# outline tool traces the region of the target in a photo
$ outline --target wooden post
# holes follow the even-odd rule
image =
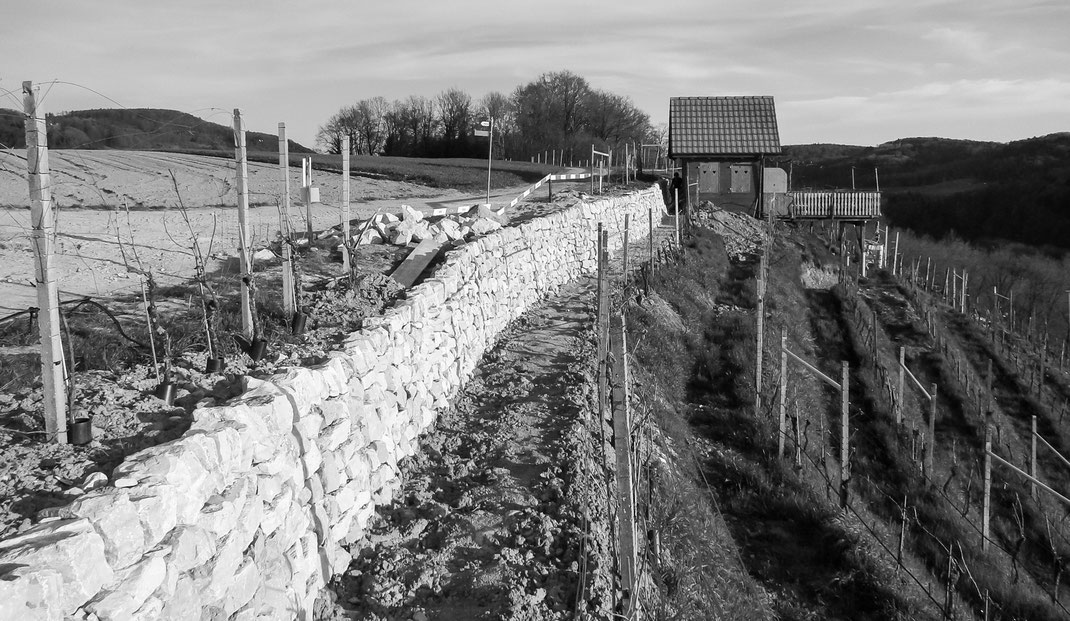
[[[654,208],[648,208],[648,240],[649,262],[649,272],[651,276],[653,276],[654,268]]]
[[[901,346],[899,349],[899,370],[898,397],[896,407],[896,421],[897,425],[901,425],[903,421],[903,411],[905,403],[905,347]]]
[[[782,327],[781,332],[780,345],[781,357],[780,355],[779,409],[778,444],[778,458],[783,459],[785,450],[786,420],[786,393],[788,385],[787,378],[787,339],[786,332]]]
[[[986,411],[990,411],[993,404],[993,392],[994,376],[993,361],[990,357],[987,362],[987,382]]]
[[[351,215],[350,198],[350,137],[346,134],[343,138],[342,151],[342,217],[343,251],[343,269],[348,278],[351,270],[351,259],[349,249],[351,245],[350,232],[350,219]]]
[[[1032,478],[1037,478],[1037,418],[1035,414],[1031,418],[1031,443],[1029,474]],[[1038,496],[1038,491],[1035,482],[1030,481],[1030,490],[1031,496],[1035,501]]]
[[[897,550],[897,561],[896,574],[903,565],[902,559],[903,555],[906,531],[908,523],[907,501],[907,497],[904,495],[904,502],[901,508],[901,525]]]
[[[896,231],[895,243],[892,255],[893,264],[892,273],[893,277],[897,275],[896,263],[896,259],[898,256],[898,251],[900,231]]]
[[[766,257],[764,251],[760,258],[760,264],[758,278],[756,285],[757,293],[756,332],[756,354],[755,377],[755,416],[759,415],[761,411],[762,374],[763,364],[765,292],[765,277]]]
[[[618,530],[622,587],[629,599],[634,599],[637,562],[635,540],[635,499],[633,494],[632,479],[630,420],[626,332],[623,315],[615,315],[612,319],[611,333],[613,364],[613,377],[612,386],[614,443],[618,500]]]
[[[879,357],[879,349],[877,328],[878,324],[878,316],[876,311],[874,308],[871,312],[872,324],[871,334],[872,338],[872,350],[873,364],[875,369],[880,368]]]
[[[39,309],[38,322],[45,430],[47,439],[57,443],[67,444],[67,400],[57,281],[51,269],[54,251],[55,225],[51,191],[52,187],[48,158],[46,118],[37,108],[36,95],[31,81],[24,81],[23,86],[28,190],[31,203],[32,243],[34,251],[36,295]]]
[[[926,475],[935,482],[934,463],[934,456],[936,439],[935,434],[935,424],[937,408],[937,393],[938,387],[936,383],[932,383],[930,387],[930,402],[928,426],[928,433],[929,437],[926,449],[925,462],[925,467]]]
[[[675,220],[675,241],[678,249],[681,243],[680,228],[680,222],[678,189],[674,191]]]
[[[840,482],[840,509],[846,509],[848,502],[848,486],[850,478],[849,431],[849,364],[846,360],[842,364],[841,397],[841,435],[840,458],[841,463]]]
[[[628,252],[629,240],[630,214],[625,214],[624,221],[622,256],[622,270],[624,282],[627,282],[629,275],[629,256]]]
[[[601,410],[605,402],[605,371],[604,364],[606,357],[606,344],[602,338],[603,334],[602,323],[604,310],[603,305],[603,290],[606,286],[605,279],[605,267],[603,263],[603,249],[602,245],[603,235],[603,223],[599,222],[597,226],[596,239],[596,254],[597,274],[595,330],[597,338],[598,385],[600,415],[600,425],[604,420],[604,414]]]
[[[290,318],[296,312],[294,278],[292,259],[292,236],[290,228],[291,218],[291,206],[288,145],[285,123],[279,123],[278,127],[279,143],[279,160],[280,172],[283,179],[283,190],[282,203],[280,207],[280,226],[282,261],[282,299],[284,316]]]
[[[234,108],[233,117],[233,129],[235,141],[236,182],[239,230],[239,261],[241,281],[241,310],[243,335],[250,342],[254,337],[250,287],[251,269],[251,257],[248,224],[248,175],[246,145],[246,134],[240,110]]]
[[[985,450],[983,472],[984,483],[982,515],[982,551],[987,553],[989,545],[990,505],[991,481],[991,464],[992,432],[989,413],[986,417],[985,426]]]
[[[590,164],[590,170],[591,174],[590,181],[590,194],[595,194],[594,187],[594,147],[592,143],[591,147]]]

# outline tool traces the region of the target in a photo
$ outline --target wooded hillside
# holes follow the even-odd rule
[[[185,151],[205,151],[232,150],[235,145],[231,126],[212,122],[179,111],[160,109],[129,108],[86,110],[47,115],[48,143],[51,149],[107,149]],[[23,112],[11,110],[0,110],[0,146],[12,148],[25,148]],[[258,132],[247,132],[247,143],[249,151],[278,152],[278,139],[275,135]],[[290,153],[310,153],[310,149],[290,140]]]
[[[1007,143],[982,142],[936,138],[905,138],[873,147],[834,145],[799,145],[786,147],[780,166],[792,169],[792,188],[851,188],[851,167],[855,167],[855,182],[859,189],[875,187],[874,168],[879,170],[881,189],[886,198],[886,212],[891,224],[940,238],[952,233],[966,240],[985,243],[1005,240],[1070,250],[1070,133],[1059,133]]]

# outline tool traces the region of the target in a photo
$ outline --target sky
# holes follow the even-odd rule
[[[760,2],[708,0],[611,1],[363,0],[185,0],[178,2],[134,0],[38,0],[16,4],[0,24],[0,106],[21,109],[21,82],[42,83],[42,108],[50,112],[123,106],[178,109],[227,125],[234,107],[242,110],[248,129],[272,133],[285,121],[290,138],[311,147],[318,127],[342,106],[370,97],[434,96],[449,87],[459,87],[477,99],[491,90],[507,93],[547,72],[569,70],[587,79],[592,87],[627,96],[657,124],[668,122],[668,100],[673,96],[774,95],[782,144],[827,143],[873,145],[903,137],[930,136],[1006,142],[1070,129],[1070,2],[1063,0],[767,0]]]

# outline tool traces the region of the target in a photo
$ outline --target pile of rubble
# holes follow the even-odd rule
[[[402,205],[400,217],[389,213],[382,213],[375,216],[368,222],[363,223],[354,236],[354,241],[357,245],[380,244],[406,245],[410,243],[431,239],[442,242],[465,240],[485,235],[498,229],[508,223],[508,217],[501,213],[495,212],[483,205],[475,206],[465,214],[454,214],[432,219],[426,218],[423,213],[407,205]]]
[[[709,201],[704,201],[695,208],[694,213],[696,224],[709,228],[723,238],[727,253],[733,261],[740,261],[759,254],[767,238],[764,223],[746,214],[726,210],[718,207]]]

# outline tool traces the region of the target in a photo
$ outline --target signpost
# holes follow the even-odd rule
[[[474,130],[474,136],[488,137],[488,167],[487,190],[487,205],[490,206],[491,168],[493,145],[493,117],[488,121],[481,121],[479,126],[489,129],[478,129]]]

